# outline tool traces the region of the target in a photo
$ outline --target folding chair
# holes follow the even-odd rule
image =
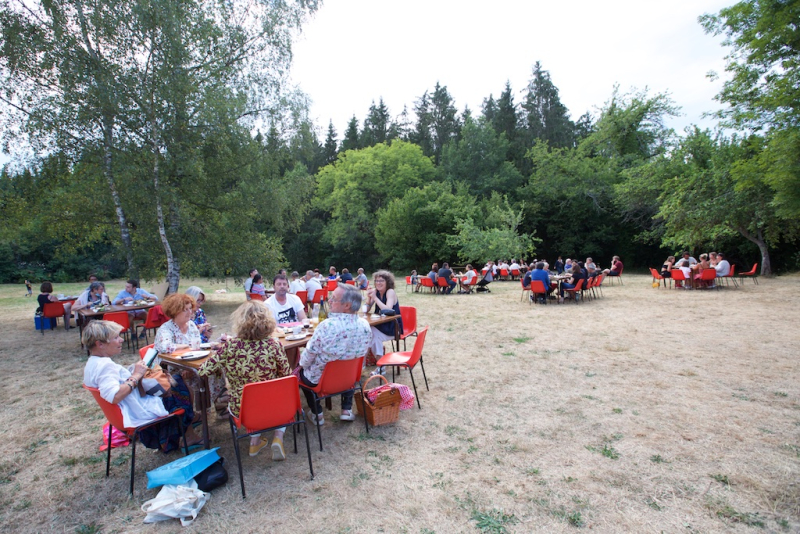
[[[281,378],[244,385],[238,418],[229,412],[229,420],[241,483],[242,497],[246,498],[244,479],[238,440],[252,435],[270,431],[280,427],[292,426],[294,438],[294,449],[297,454],[297,431],[296,426],[301,425],[305,426],[300,400],[297,377],[292,375]],[[307,428],[304,432],[306,442],[309,467],[312,481],[314,476]],[[239,426],[244,426],[245,433],[238,433]]]
[[[418,334],[416,329],[417,325],[417,311],[415,307],[407,306],[400,306],[401,318],[403,326],[403,331],[400,336],[399,340],[397,340],[397,345],[396,350],[399,351],[399,341],[403,340],[404,346],[404,351],[406,348],[406,338],[412,336],[417,336]]]

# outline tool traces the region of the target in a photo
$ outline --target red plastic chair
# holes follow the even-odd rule
[[[425,276],[420,278],[420,285],[425,288],[430,289],[431,292],[435,292],[435,287],[432,279],[427,276]]]
[[[448,283],[448,280],[444,277],[438,277],[437,280],[437,285],[436,283],[437,288],[440,288],[440,292],[442,293],[450,287]]]
[[[660,281],[663,281],[663,284],[666,289],[666,287],[667,283],[665,277],[664,277],[655,269],[650,267],[650,271],[653,278],[653,282]],[[660,282],[659,283],[660,286]]]
[[[512,268],[511,273],[512,280],[520,276],[521,273],[519,269],[513,269]]]
[[[104,320],[114,322],[123,327],[123,330],[120,332],[127,343],[128,348],[130,348],[131,329],[129,312],[121,311],[123,312],[115,312],[104,314]],[[138,341],[134,336],[134,342],[138,349]]]
[[[576,294],[581,291],[584,285],[585,281],[584,279],[580,279],[577,283],[574,288],[569,289],[564,287],[564,291],[571,294],[573,299],[576,303],[577,305],[578,301],[579,300],[575,298]]]
[[[530,290],[530,285],[527,289],[524,285],[524,281],[522,278],[520,281],[522,289],[521,301],[523,301],[526,293],[530,293],[531,289]]]
[[[758,276],[757,267],[758,269],[758,263],[755,263],[750,271],[746,272],[743,272],[738,275],[740,281],[743,282],[744,277],[750,277],[753,281],[755,285],[759,285],[757,280]]]
[[[735,277],[735,265],[731,265],[730,270],[728,275],[721,277],[717,277],[723,279],[724,279],[725,283],[726,283],[726,287],[729,286],[729,280],[733,282],[735,288],[739,286]]]
[[[399,351],[399,341],[403,340],[404,346],[404,351],[406,348],[406,338],[418,335],[417,330],[417,311],[415,307],[407,306],[400,306],[401,318],[403,325],[403,331],[400,336],[399,340],[397,340],[397,345],[396,350]]]
[[[250,294],[251,300],[265,301],[266,300],[266,296],[254,293],[252,293]]]
[[[354,359],[329,361],[324,368],[319,382],[314,388],[299,382],[300,387],[311,392],[316,402],[339,394],[361,390],[361,376],[364,365],[365,355]],[[323,449],[320,425],[316,425],[321,452]],[[365,429],[369,432],[368,423],[365,415]]]
[[[307,305],[308,309],[313,309],[313,304],[320,304],[320,308],[322,306],[322,302],[327,299],[327,292],[324,288],[316,291],[311,301]]]
[[[548,293],[543,281],[539,280],[531,280],[530,290],[532,299],[530,300],[531,304],[536,297],[536,295],[541,295],[544,299],[546,305],[547,299]]]
[[[506,269],[501,269],[500,272],[500,277],[506,280],[508,279],[509,275],[509,271]]]
[[[146,342],[149,343],[148,330],[153,330],[153,334],[155,335],[157,329],[163,324],[169,320],[169,319],[163,312],[161,305],[155,305],[149,310],[144,323],[139,324],[134,326],[134,335],[138,338],[140,328],[144,331]]]
[[[338,287],[338,281],[334,280],[328,280],[327,283],[326,288],[325,286],[326,291],[331,292],[335,291]]]
[[[406,281],[406,292],[408,292],[410,288],[413,288],[412,283],[412,278],[411,276],[407,276],[405,277]]]
[[[386,354],[380,358],[376,364],[378,368],[388,366],[392,367],[392,383],[395,379],[395,367],[408,369],[411,378],[418,404],[420,410],[421,406],[413,374],[413,368],[419,363],[422,369],[424,379],[425,379],[426,390],[429,390],[427,379],[422,358],[422,353],[428,329],[427,326],[419,330],[417,339],[411,352],[395,352]]]
[[[243,388],[239,414],[238,418],[229,412],[229,420],[239,472],[243,499],[246,497],[242,466],[238,440],[253,434],[257,434],[283,427],[292,426],[294,437],[295,454],[297,451],[297,437],[296,426],[301,425],[305,426],[305,421],[302,414],[298,384],[298,379],[294,374],[286,377],[265,381],[247,384]],[[307,428],[305,434],[309,467],[312,481],[314,476]],[[244,427],[245,433],[237,432],[240,426]]]
[[[475,286],[476,286],[478,282],[478,278],[477,274],[473,269],[473,273],[475,273],[475,276],[473,276],[472,281],[468,283],[464,283],[462,287],[465,292],[469,294],[473,292],[474,285]]]
[[[296,295],[301,301],[304,306],[308,305],[307,304],[307,298],[308,292],[305,290],[300,290],[302,291],[297,291]]]
[[[682,287],[686,287],[686,283],[687,279],[681,269],[671,269],[671,279],[674,283],[674,288]],[[681,285],[677,284],[681,281]]]
[[[189,454],[186,438],[182,423],[181,418],[185,411],[181,408],[174,411],[166,416],[155,419],[143,425],[133,428],[125,427],[122,413],[119,406],[108,402],[102,398],[98,389],[84,385],[83,388],[89,391],[93,396],[103,412],[109,423],[107,457],[106,476],[109,477],[111,451],[112,427],[116,428],[127,435],[131,441],[132,446],[131,457],[131,467],[130,490],[131,495],[133,494],[134,484],[135,457],[137,437],[142,430],[158,424],[172,418],[177,418],[180,433],[183,436],[185,456]]]
[[[611,281],[612,285],[613,285],[615,278],[619,283],[620,285],[624,285],[623,283],[622,276],[624,269],[624,268],[619,271],[619,272],[617,276],[613,276],[609,277]]]
[[[700,288],[711,289],[711,284],[716,278],[716,269],[710,268],[702,271],[699,279],[701,283]],[[716,283],[713,288],[718,289],[719,287]]]
[[[348,280],[344,282],[346,283],[345,284],[349,285],[353,285],[353,286],[355,285],[355,281],[353,280]]]
[[[44,336],[45,319],[56,319],[56,328],[58,325],[58,318],[64,318],[66,321],[64,304],[60,302],[48,302],[43,305],[41,319],[42,317],[41,331]],[[51,321],[47,321],[50,325],[51,330],[53,329]]]

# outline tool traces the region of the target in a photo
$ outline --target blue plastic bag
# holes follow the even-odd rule
[[[152,489],[166,484],[179,485],[185,484],[211,465],[219,460],[220,457],[217,452],[219,447],[208,450],[203,450],[196,453],[185,456],[151,471],[147,472],[148,481],[147,488]]]

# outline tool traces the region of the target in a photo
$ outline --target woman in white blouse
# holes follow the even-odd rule
[[[91,353],[84,370],[84,384],[98,389],[102,398],[111,403],[120,406],[125,427],[136,427],[163,416],[179,408],[186,410],[181,420],[186,433],[187,444],[198,444],[202,439],[194,433],[191,424],[193,417],[192,404],[185,385],[179,375],[172,376],[173,382],[169,395],[162,397],[141,395],[137,387],[146,370],[145,364],[140,360],[128,368],[114,362],[110,357],[120,355],[123,339],[119,336],[122,326],[109,321],[98,320],[91,322],[84,327],[81,340]],[[147,447],[160,448],[165,452],[179,447],[180,436],[177,425],[172,422],[165,423],[145,430],[140,433],[142,443]]]

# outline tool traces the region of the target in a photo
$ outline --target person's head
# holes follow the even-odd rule
[[[689,251],[683,251],[682,253],[682,257],[685,259],[689,259],[690,255]]]
[[[329,272],[331,275],[335,275],[336,274],[336,270],[335,266],[330,266],[329,271]]]
[[[684,260],[681,262],[681,266],[683,267],[687,267],[687,269],[690,265],[690,264],[689,260]]]
[[[254,275],[258,274],[258,270],[254,268],[249,271],[249,277],[252,278],[254,277]]]
[[[411,274],[412,276],[416,276],[417,275],[417,271],[416,270],[412,270]]]
[[[674,263],[676,260],[674,256],[670,256],[667,258],[667,262],[672,262],[674,265]]]
[[[577,273],[581,272],[581,267],[579,263],[578,262],[574,262],[576,263],[573,263],[571,270],[572,273]]]
[[[122,339],[119,334],[122,330],[122,326],[114,322],[102,320],[96,320],[88,323],[83,329],[81,336],[81,340],[84,346],[89,350],[92,355],[99,356],[112,356],[117,354],[121,351]]]
[[[343,268],[342,270],[342,274],[349,274],[349,270],[347,268]]]
[[[98,281],[98,279],[96,275],[94,274],[90,274],[88,278],[88,280],[90,284]]]
[[[542,270],[544,269],[544,262],[539,262],[535,264],[535,269]]]
[[[593,261],[591,257],[587,257],[585,263],[588,264],[593,263]]]
[[[709,252],[708,254],[710,259],[716,259],[718,254],[715,252]]]
[[[449,264],[448,262],[444,262],[443,264],[443,268],[448,269],[449,269]]]
[[[232,328],[235,336],[240,339],[251,340],[258,340],[265,339],[270,336],[275,329],[276,325],[276,321],[272,312],[262,301],[250,301],[245,302],[241,305],[232,313],[231,318]]]
[[[284,275],[279,274],[274,277],[273,284],[276,296],[284,297],[288,293],[289,285],[288,278]]]
[[[565,262],[565,264],[571,264],[572,262],[573,261],[569,258],[567,258]]]
[[[358,268],[357,273],[360,275],[364,274],[364,269],[362,268]]]
[[[357,312],[361,305],[362,299],[360,290],[354,286],[345,284],[337,287],[329,298],[328,302],[331,312],[336,313],[345,313],[352,314]]]
[[[183,325],[194,317],[196,306],[196,300],[187,294],[174,293],[166,297],[162,304],[163,313],[179,325]]]
[[[262,275],[261,275],[257,273],[253,276],[253,284],[258,284],[262,283],[263,279]]]
[[[707,261],[708,259],[708,254],[703,253],[703,254],[700,255],[700,260],[703,261]]]
[[[313,271],[315,276],[318,276],[320,273],[319,269],[315,268]]]
[[[313,271],[311,270],[307,270],[304,278],[305,278],[306,282],[315,276]]]
[[[725,259],[725,255],[724,254],[720,252],[721,253],[717,253],[717,260],[720,261],[724,260]]]
[[[620,257],[615,255],[614,257],[613,255],[612,262],[620,261]]]
[[[374,279],[374,283],[376,288],[381,294],[385,294],[389,289],[395,289],[395,281],[394,276],[391,272],[384,270],[379,270],[373,275]]]
[[[52,293],[53,291],[53,287],[51,282],[43,282],[40,286],[40,292],[43,293]]]
[[[95,281],[90,284],[89,289],[90,294],[95,294],[93,295],[101,296],[105,289],[105,287],[103,283]]]
[[[466,266],[466,270],[469,271],[473,270],[473,266],[471,264],[467,264]]]
[[[435,271],[439,269],[438,263],[433,263],[431,269]]]
[[[199,307],[203,305],[205,301],[205,295],[201,288],[197,286],[192,286],[186,289],[185,294],[195,299],[197,307]]]
[[[293,281],[297,280],[299,278],[299,274],[297,271],[293,271],[291,275]]]
[[[126,283],[125,289],[128,293],[133,294],[139,287],[139,281],[135,279],[129,279]]]
[[[280,268],[277,274],[280,275],[287,276],[287,270],[282,268],[281,270]]]

